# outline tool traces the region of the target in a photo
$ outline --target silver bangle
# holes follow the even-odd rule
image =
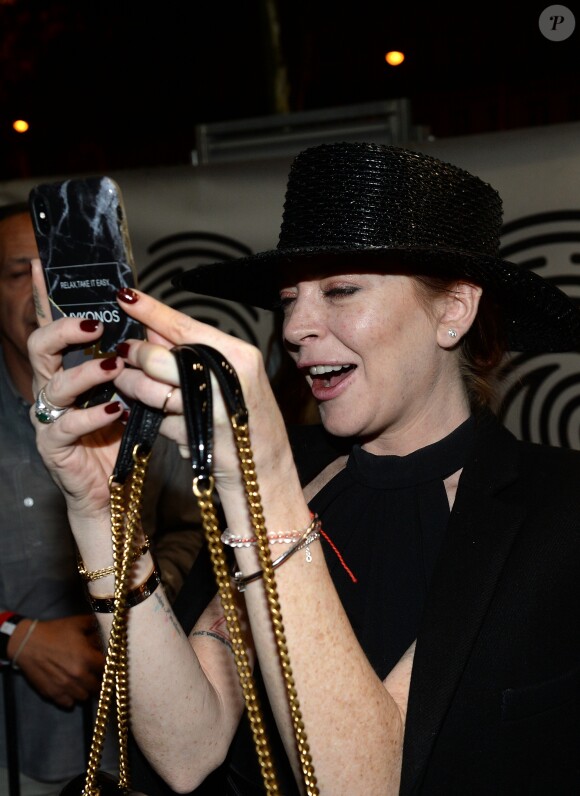
[[[321,522],[317,519],[312,530],[308,529],[304,536],[290,549],[277,558],[272,563],[272,569],[279,567],[295,553],[302,549],[306,548],[307,552],[307,562],[311,561],[311,557],[309,549],[309,545],[320,537],[320,532]],[[235,571],[233,577],[235,583],[239,592],[244,592],[248,584],[257,580],[263,577],[263,570],[261,569],[245,577],[241,571]]]

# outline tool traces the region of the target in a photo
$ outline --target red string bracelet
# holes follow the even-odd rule
[[[347,565],[338,549],[334,543],[330,538],[325,532],[321,525],[319,529],[321,535],[328,543],[337,556],[341,564],[349,576],[353,584],[358,582],[356,577]]]
[[[317,529],[320,534],[327,542],[338,558],[342,566],[347,573],[353,583],[359,582],[356,577],[346,563],[338,548],[323,529],[321,523],[317,522]],[[282,533],[268,535],[268,542],[273,543],[281,541],[289,543],[292,541],[299,541],[304,533],[311,530],[314,522],[318,519],[317,515],[311,511],[311,525],[303,531],[293,531],[289,534],[298,534],[296,539],[289,535],[287,536]],[[248,547],[257,543],[256,537],[246,538],[233,536],[227,528],[221,537],[223,543],[233,547]],[[282,560],[285,560],[286,556],[282,556]],[[251,579],[255,579],[253,575]]]
[[[349,576],[353,583],[357,583],[358,581],[355,575],[347,565],[343,557],[338,549],[334,543],[323,529],[321,522],[318,529],[321,535],[327,542],[338,558],[342,566]],[[316,515],[311,511],[311,517],[313,520]]]

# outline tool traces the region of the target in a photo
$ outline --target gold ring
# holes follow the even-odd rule
[[[162,407],[162,411],[165,415],[167,405],[173,393],[174,389],[175,388],[171,388],[167,394]]]

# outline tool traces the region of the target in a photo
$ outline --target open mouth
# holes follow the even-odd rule
[[[313,384],[317,383],[325,387],[333,387],[344,379],[348,373],[355,369],[356,366],[351,364],[344,364],[340,365],[318,365],[309,367],[309,374],[313,381]]]

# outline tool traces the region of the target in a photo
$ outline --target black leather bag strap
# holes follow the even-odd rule
[[[194,347],[197,353],[213,371],[220,385],[230,416],[234,416],[239,424],[245,424],[248,420],[248,412],[239,380],[234,369],[226,358],[217,350],[204,344],[199,344]]]
[[[221,389],[230,417],[235,417],[238,422],[247,422],[248,416],[240,383],[233,367],[219,351],[203,344],[178,346],[171,350],[175,356],[180,376],[185,420],[187,428],[193,475],[200,482],[210,483],[213,465],[213,403],[211,381],[211,371],[215,374]]]
[[[184,405],[191,411],[185,412],[193,472],[196,477],[209,478],[212,471],[213,441],[212,394],[210,382],[210,368],[218,380],[230,415],[238,418],[241,423],[247,422],[248,415],[239,381],[235,371],[225,357],[217,350],[206,344],[176,346],[173,350],[179,370]],[[112,477],[115,482],[121,484],[125,483],[133,467],[135,446],[145,455],[151,451],[163,419],[163,411],[146,405],[139,401],[134,401],[124,432]]]
[[[115,483],[124,484],[132,471],[134,464],[134,454],[136,446],[145,455],[150,453],[158,433],[163,416],[163,410],[149,407],[136,400],[131,407],[129,418],[125,427],[115,466],[111,478]]]
[[[184,417],[187,429],[193,477],[207,483],[211,481],[213,462],[213,404],[209,370],[201,358],[197,355],[195,347],[184,345],[172,349],[179,371]]]

